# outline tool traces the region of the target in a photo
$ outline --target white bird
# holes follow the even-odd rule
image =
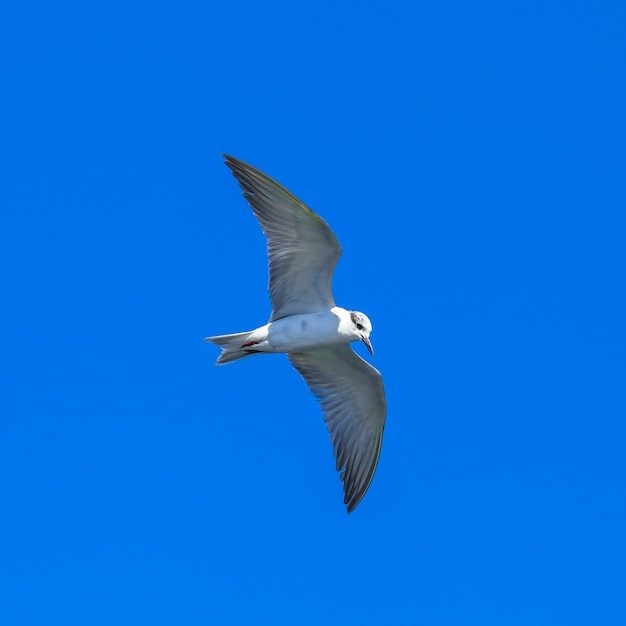
[[[226,163],[237,179],[267,239],[269,266],[269,292],[273,310],[268,323],[251,331],[206,338],[223,349],[215,365],[221,365],[249,356],[265,353],[284,353],[320,402],[333,447],[337,469],[343,482],[344,498],[348,513],[354,510],[368,490],[378,464],[386,415],[386,400],[381,374],[349,348],[349,342],[362,341],[373,356],[373,349],[369,337],[373,327],[365,314],[336,307],[331,288],[332,274],[342,251],[338,240],[325,222],[279,183],[255,168],[225,154]]]

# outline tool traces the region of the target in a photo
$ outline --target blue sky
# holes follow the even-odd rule
[[[626,233],[626,10],[621,2],[267,3],[12,3],[0,15],[2,207],[2,373],[0,457],[0,623],[18,626],[50,624],[236,624],[621,625],[626,623],[626,425],[625,239]],[[218,349],[203,342],[204,336],[251,329],[269,317],[264,239],[221,155],[223,151],[250,162],[285,185],[329,222],[345,249],[333,282],[338,304],[366,312],[373,322],[374,364],[384,375],[389,407],[382,457],[373,484],[357,510],[348,517],[319,407],[284,357],[268,355],[214,369]]]

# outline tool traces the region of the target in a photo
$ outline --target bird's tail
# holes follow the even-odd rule
[[[207,337],[205,340],[221,347],[222,351],[215,364],[216,365],[223,365],[259,353],[259,350],[255,350],[251,347],[257,342],[250,341],[250,337],[255,331],[246,331],[246,332]]]

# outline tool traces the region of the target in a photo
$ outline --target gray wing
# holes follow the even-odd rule
[[[237,179],[267,239],[269,266],[269,291],[273,310],[269,321],[274,321],[283,317],[331,309],[335,304],[331,289],[332,273],[341,254],[340,244],[331,230],[323,220],[280,184],[255,168],[235,158],[225,155],[226,163]]]
[[[316,349],[287,355],[292,364],[305,380],[311,391],[320,402],[333,447],[337,470],[342,472],[340,477],[344,483],[344,502],[349,513],[355,509],[367,491],[375,473],[381,449],[386,413],[386,400],[381,374],[353,351],[347,343],[334,346]]]

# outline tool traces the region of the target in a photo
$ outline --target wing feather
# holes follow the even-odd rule
[[[382,378],[379,372],[355,353],[347,343],[289,354],[288,358],[320,402],[325,422],[330,435],[336,461],[336,468],[344,485],[344,501],[349,512],[353,511],[362,499],[371,484],[379,459],[386,416],[386,401]]]
[[[340,244],[326,223],[295,196],[276,181],[250,165],[231,156],[225,155],[226,163],[237,179],[267,239],[269,271],[269,292],[273,310],[269,321],[274,321],[287,316],[327,310],[335,305],[331,285],[333,272],[341,253]]]

